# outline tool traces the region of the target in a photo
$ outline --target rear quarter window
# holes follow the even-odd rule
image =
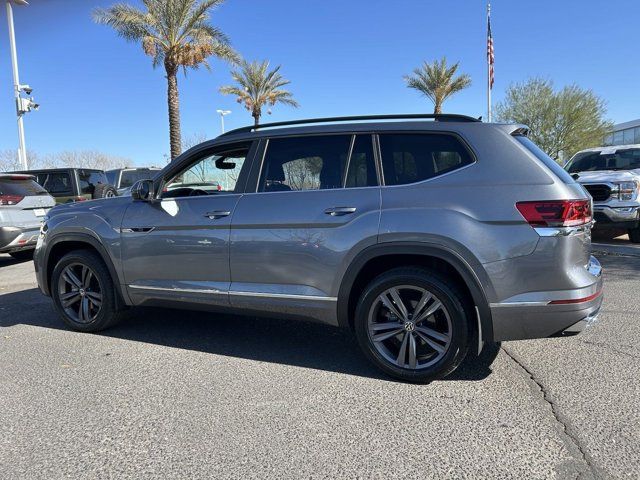
[[[399,185],[420,182],[456,170],[472,163],[474,159],[468,150],[456,136],[449,134],[430,133],[418,134],[412,133],[408,134],[380,134],[379,137],[385,185]]]
[[[517,135],[513,137],[523,146],[537,158],[559,178],[564,184],[572,184],[576,182],[567,171],[563,168],[532,141],[529,138],[522,135]]]

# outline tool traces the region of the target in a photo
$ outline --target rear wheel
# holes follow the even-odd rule
[[[17,260],[23,261],[32,260],[33,258],[34,253],[34,249],[30,249],[28,250],[23,250],[12,252],[9,253],[10,256]]]
[[[52,274],[51,287],[51,293],[56,308],[65,323],[75,330],[89,332],[99,331],[108,328],[120,320],[122,312],[118,305],[114,285],[110,274],[104,262],[95,253],[84,250],[78,250],[66,254],[56,265]]]
[[[629,229],[628,234],[631,242],[634,243],[640,243],[640,228],[635,228],[633,229]]]
[[[357,306],[354,324],[356,336],[359,344],[366,356],[380,369],[391,376],[409,382],[424,383],[444,377],[457,368],[467,354],[468,322],[464,306],[464,298],[455,285],[438,273],[418,268],[398,268],[378,276],[366,287]]]

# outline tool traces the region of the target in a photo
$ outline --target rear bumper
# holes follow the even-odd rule
[[[622,207],[613,207],[602,205],[594,205],[595,228],[599,229],[606,228],[614,228],[629,229],[638,228],[640,225],[640,206]]]
[[[23,227],[0,227],[0,253],[7,253],[22,250],[35,248],[36,243],[39,235],[40,225],[35,226]]]
[[[494,303],[490,305],[493,322],[494,341],[518,340],[577,334],[588,324],[594,322],[602,305],[603,297],[602,292],[603,284],[600,263],[592,256],[588,268],[594,280],[592,284],[580,289],[560,291],[540,292],[534,292],[519,296],[500,303]]]

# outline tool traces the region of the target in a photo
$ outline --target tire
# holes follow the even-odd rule
[[[106,329],[114,325],[122,318],[123,309],[119,308],[114,284],[108,269],[102,259],[95,253],[85,250],[76,250],[67,254],[60,259],[53,270],[50,288],[55,307],[65,323],[74,330],[86,332],[94,332]],[[62,304],[75,298],[78,299],[70,304]],[[91,274],[85,276],[84,269],[88,269]],[[74,274],[75,278],[69,275],[69,270]],[[71,295],[75,290],[78,295]],[[100,301],[98,306],[98,296]]]
[[[403,267],[388,271],[372,280],[362,293],[355,311],[354,328],[359,346],[370,361],[386,374],[406,382],[425,383],[445,377],[455,370],[465,358],[468,348],[469,328],[468,315],[464,307],[465,298],[456,285],[440,273],[420,268]],[[387,305],[394,294],[401,299],[407,313],[408,321],[401,320],[403,313],[394,300],[391,306],[399,315],[395,315]],[[437,301],[442,306],[421,320],[419,314],[425,314],[437,306]],[[429,298],[422,308],[418,309],[424,298]],[[402,354],[402,344],[407,344]],[[377,341],[372,338],[375,334]],[[386,303],[382,299],[384,294]]]
[[[34,251],[36,250],[32,249],[28,249],[30,250],[23,250],[11,252],[8,254],[15,259],[21,261],[28,261],[33,259]]]
[[[92,199],[110,198],[118,196],[117,191],[114,186],[107,184],[98,183],[95,187],[94,191],[92,195]]]
[[[640,243],[640,228],[635,228],[633,229],[629,229],[628,233],[630,241],[633,243]]]

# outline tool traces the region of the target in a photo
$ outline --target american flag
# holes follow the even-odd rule
[[[487,58],[489,74],[489,88],[492,89],[494,82],[494,48],[492,35],[491,31],[490,16],[487,17],[488,22],[487,39]]]

